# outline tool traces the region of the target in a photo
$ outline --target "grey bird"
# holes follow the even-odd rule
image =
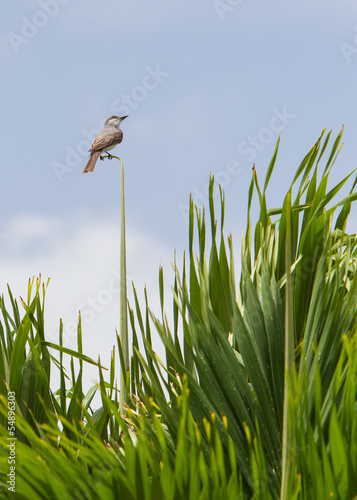
[[[112,149],[117,145],[122,142],[123,137],[123,133],[120,127],[121,122],[129,115],[119,116],[114,115],[106,120],[103,130],[100,131],[95,138],[89,151],[90,155],[89,161],[83,171],[83,174],[94,170],[96,163],[101,154],[105,152],[110,156],[111,155],[107,152]]]

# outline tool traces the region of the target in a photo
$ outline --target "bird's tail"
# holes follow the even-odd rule
[[[101,153],[97,151],[91,153],[91,155],[86,166],[83,171],[83,174],[88,172],[92,172],[94,169],[97,161]]]

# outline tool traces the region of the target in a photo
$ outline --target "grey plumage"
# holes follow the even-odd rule
[[[100,131],[95,138],[91,147],[89,151],[91,154],[87,164],[82,173],[92,172],[100,155],[114,148],[118,144],[122,142],[123,137],[123,133],[120,127],[121,122],[125,119],[128,115],[121,116],[121,117],[113,115],[106,120],[103,130]]]

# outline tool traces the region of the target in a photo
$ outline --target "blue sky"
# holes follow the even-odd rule
[[[158,267],[163,264],[167,272],[167,289],[175,248],[180,256],[187,245],[187,219],[185,215],[190,191],[200,206],[205,199],[210,170],[225,186],[227,204],[226,231],[231,232],[238,250],[245,225],[247,194],[253,161],[262,183],[278,134],[282,127],[280,152],[268,195],[269,206],[279,206],[298,164],[325,127],[333,129],[335,137],[343,123],[345,144],[331,178],[331,184],[356,167],[357,150],[356,131],[357,7],[356,1],[273,1],[221,0],[171,1],[19,0],[2,7],[0,47],[3,69],[1,83],[2,153],[0,223],[0,291],[10,282],[16,295],[25,294],[28,278],[41,272],[44,278],[52,277],[48,293],[47,331],[51,341],[56,341],[59,317],[64,319],[67,346],[75,347],[73,328],[79,308],[86,312],[84,330],[88,355],[108,357],[118,320],[118,296],[115,279],[118,267],[120,180],[118,161],[99,162],[93,174],[82,175],[92,137],[110,114],[130,114],[122,125],[124,140],[112,153],[121,156],[125,166],[128,258],[128,274],[140,291],[146,283],[154,309],[158,301]]]

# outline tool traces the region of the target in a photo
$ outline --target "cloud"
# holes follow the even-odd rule
[[[50,277],[50,282],[46,295],[45,320],[45,336],[48,341],[58,343],[59,319],[62,318],[64,326],[64,342],[67,347],[76,349],[76,331],[79,309],[82,315],[83,349],[85,354],[97,360],[99,355],[104,366],[109,367],[111,349],[116,343],[116,330],[119,326],[119,248],[120,238],[118,221],[109,213],[96,214],[79,214],[62,217],[27,214],[15,218],[2,228],[5,235],[0,244],[0,292],[7,296],[6,284],[8,283],[17,300],[21,295],[26,300],[28,279],[41,273],[44,284]],[[169,285],[173,283],[171,265],[173,258],[173,252],[165,242],[155,239],[141,229],[130,227],[126,233],[127,254],[128,298],[133,306],[132,280],[143,303],[143,287],[147,286],[150,305],[156,315],[160,315],[158,276],[159,265],[163,265],[165,272],[166,300],[172,301]],[[98,378],[97,369],[86,366],[86,391]],[[164,356],[161,344],[156,337],[158,356]],[[117,363],[117,377],[119,374],[119,367]]]

